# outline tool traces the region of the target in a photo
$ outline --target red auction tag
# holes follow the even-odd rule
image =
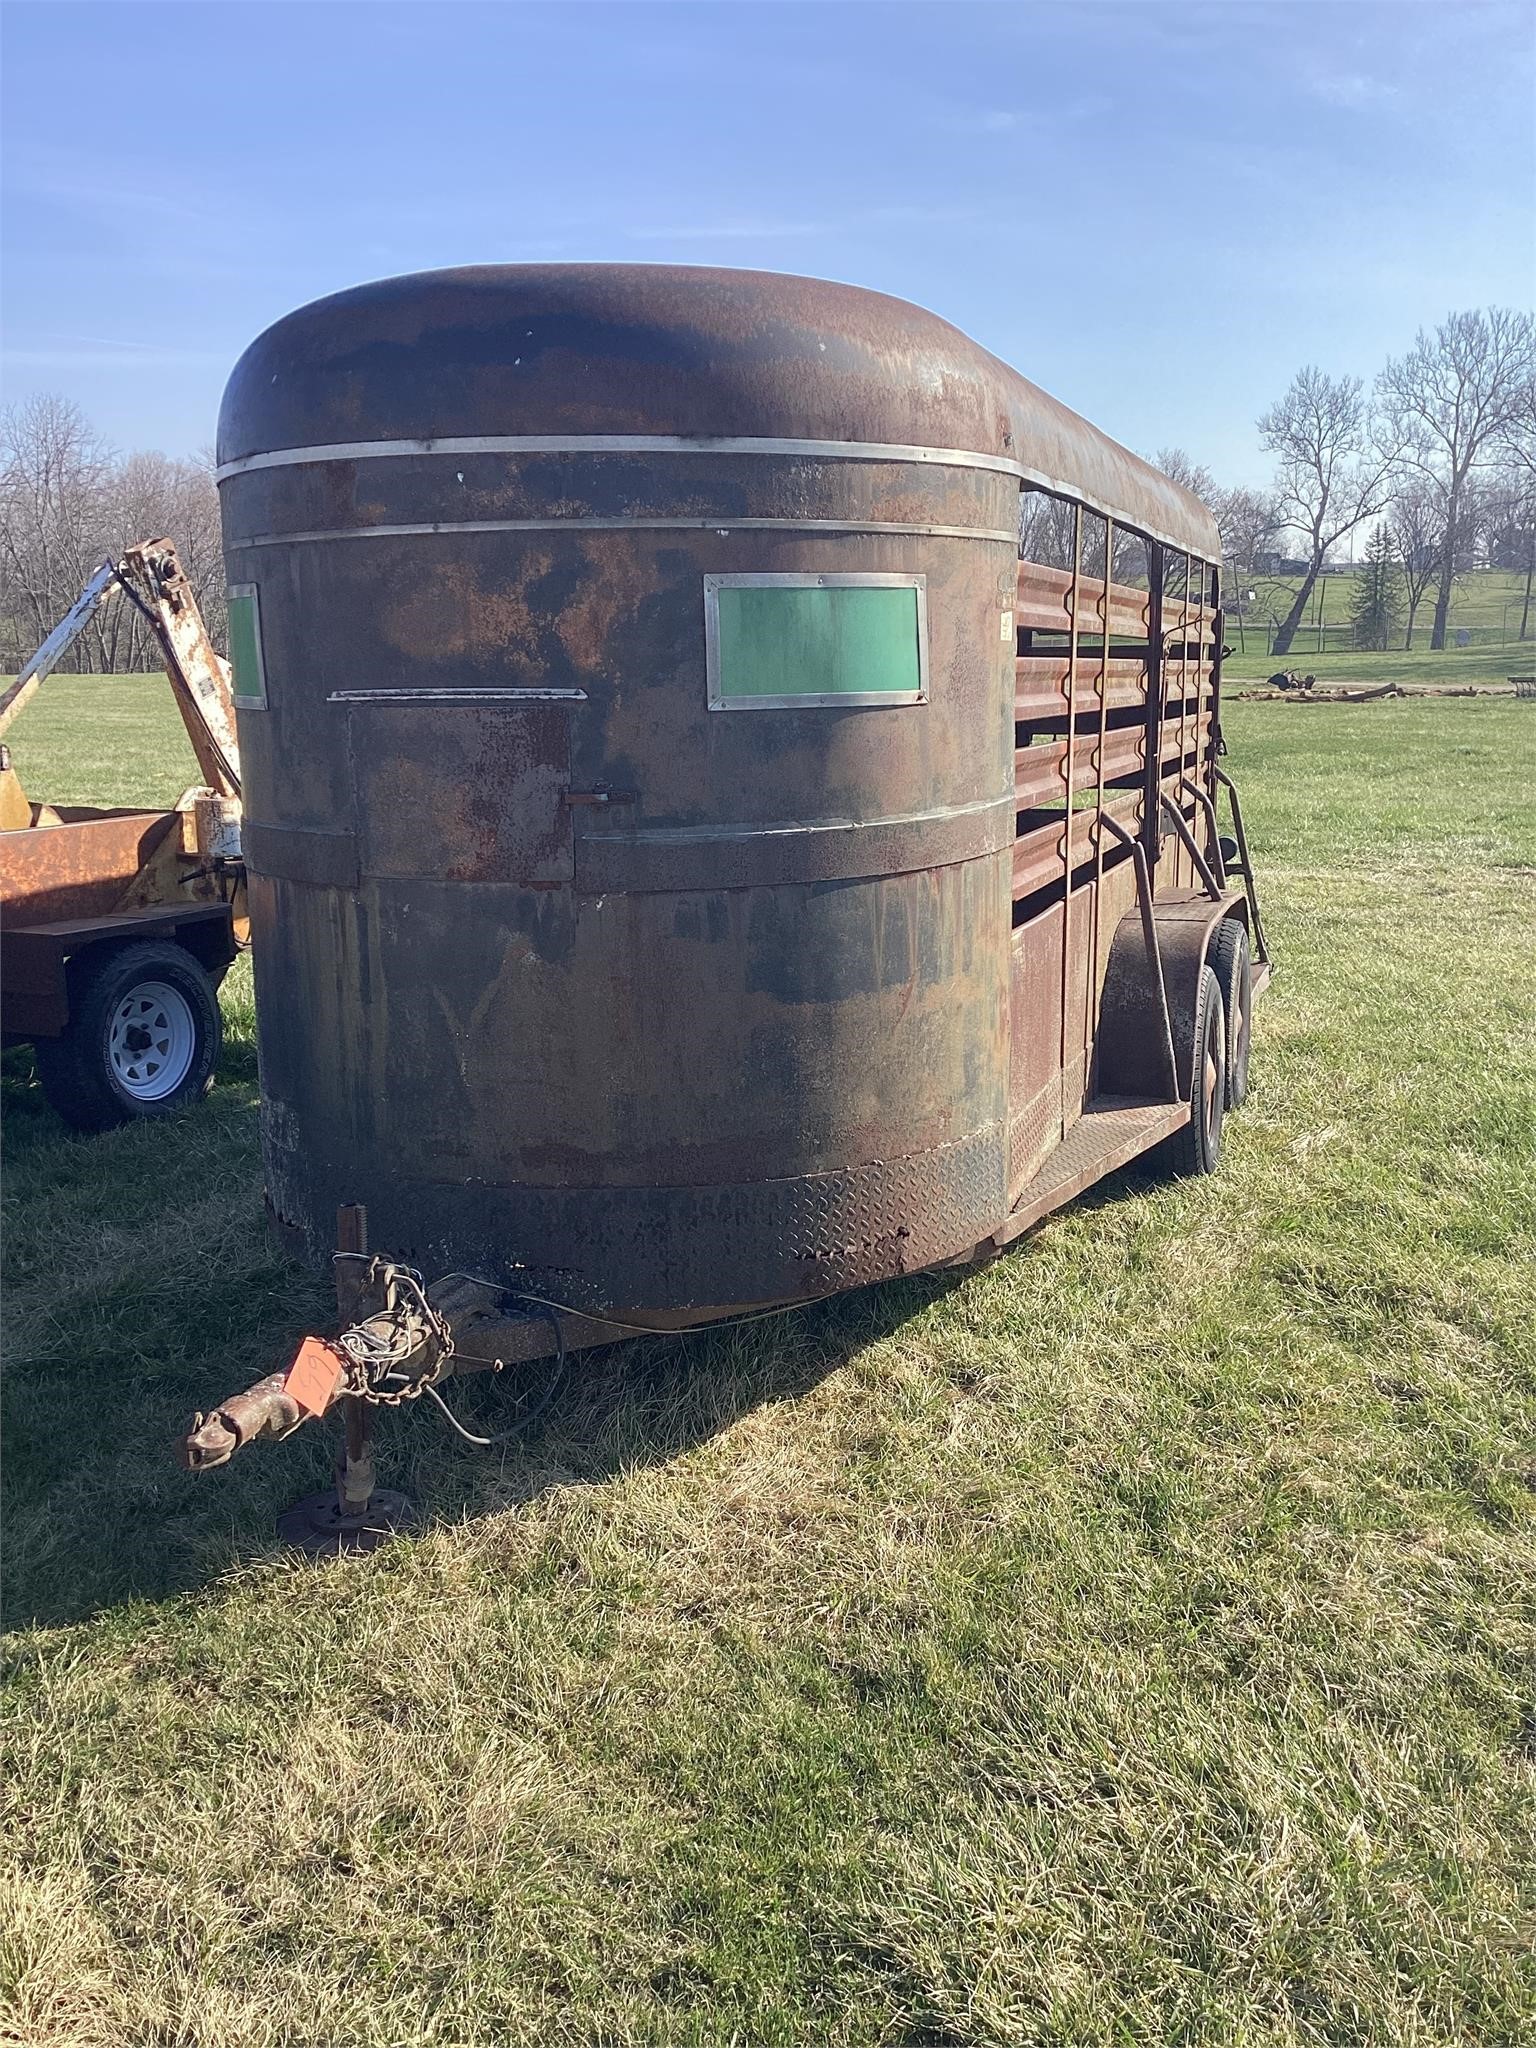
[[[346,1362],[346,1356],[339,1346],[313,1336],[305,1336],[284,1378],[284,1389],[308,1415],[317,1416],[324,1412],[336,1394]]]

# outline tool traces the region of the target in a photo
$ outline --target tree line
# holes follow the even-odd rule
[[[72,605],[97,567],[137,541],[168,536],[175,544],[217,648],[226,648],[225,578],[212,455],[184,461],[153,452],[117,454],[97,435],[78,406],[58,395],[40,394],[8,407],[0,416],[0,673],[15,673]],[[119,601],[101,607],[75,643],[67,664],[80,672],[105,673],[160,669],[164,655],[137,608]]]
[[[1524,573],[1521,640],[1531,632],[1536,555],[1536,324],[1522,311],[1492,308],[1452,314],[1433,331],[1420,330],[1411,349],[1387,362],[1368,391],[1362,380],[1306,366],[1258,420],[1263,446],[1277,458],[1273,486],[1266,492],[1225,488],[1180,449],[1160,450],[1155,463],[1209,504],[1221,529],[1227,588],[1265,584],[1278,603],[1272,653],[1288,654],[1329,558],[1356,530],[1375,522],[1367,553],[1369,599],[1356,604],[1356,638],[1362,646],[1382,646],[1393,611],[1406,611],[1409,648],[1422,602],[1433,591],[1430,649],[1444,649],[1455,580],[1472,568],[1491,565]],[[1296,544],[1294,582],[1275,582],[1277,542]]]

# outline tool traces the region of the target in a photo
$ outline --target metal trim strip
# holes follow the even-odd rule
[[[646,894],[879,878],[1006,854],[1013,847],[1014,801],[1011,791],[1004,796],[922,812],[867,820],[789,821],[752,826],[658,827],[582,834],[574,842],[574,884],[577,894]],[[246,860],[252,873],[272,880],[346,889],[356,889],[364,878],[389,881],[362,852],[357,834],[245,821]]]
[[[1001,795],[957,805],[943,805],[928,810],[866,819],[792,820],[749,825],[708,825],[668,827],[643,827],[623,832],[624,844],[644,843],[673,846],[706,846],[745,840],[778,839],[831,834],[859,835],[894,827],[926,826],[957,819],[982,819],[993,813],[1011,818],[1016,808],[1012,789]],[[1013,844],[1011,829],[1005,843]]]
[[[737,827],[704,826],[581,832],[575,841],[576,893],[586,895],[663,893],[881,878],[1010,853],[1014,842],[1014,800],[1011,791],[1004,796],[920,813],[866,820],[794,821]]]
[[[569,518],[408,523],[297,531],[285,534],[264,534],[229,541],[229,551],[334,540],[417,537],[467,533],[664,530],[713,532],[723,536],[739,530],[777,530],[838,533],[888,533],[908,536],[971,539],[1017,545],[1017,534],[1005,529],[987,529],[950,525],[873,521],[864,522],[784,518],[619,518],[574,516]]]
[[[218,466],[216,482],[256,470],[322,463],[432,455],[666,453],[729,455],[780,455],[927,463],[992,470],[1014,476],[1028,473],[1011,458],[967,450],[851,441],[747,436],[690,436],[651,434],[602,434],[590,435],[459,436],[369,440],[257,452]]]
[[[664,453],[789,456],[844,460],[915,463],[976,469],[1007,475],[1119,521],[1129,529],[1182,550],[1188,541],[1124,517],[1123,510],[1090,496],[1061,479],[1007,457],[970,450],[833,440],[614,434],[584,435],[476,436],[365,441],[256,452],[221,465],[214,473],[219,484],[252,471],[337,462],[435,455]]]
[[[578,688],[466,688],[413,688],[340,691],[330,693],[326,701],[333,704],[372,704],[429,703],[442,706],[469,705],[491,702],[587,702],[587,692]]]

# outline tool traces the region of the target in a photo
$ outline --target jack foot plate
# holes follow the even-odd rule
[[[277,1531],[282,1541],[312,1556],[335,1556],[368,1553],[399,1531],[413,1526],[417,1517],[410,1497],[394,1489],[377,1488],[361,1515],[343,1515],[335,1488],[300,1499],[278,1517]]]

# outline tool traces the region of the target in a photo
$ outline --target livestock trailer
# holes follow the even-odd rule
[[[1144,1154],[1171,1171],[1209,1172],[1246,1075],[1252,999],[1269,972],[1239,813],[1222,832],[1218,533],[1207,508],[933,314],[877,293],[804,278],[699,268],[562,264],[445,270],[345,291],[280,320],[236,366],[220,416],[219,479],[232,596],[269,1213],[300,1258],[337,1267],[345,1333],[198,1422],[184,1453],[198,1467],[341,1399],[355,1468],[336,1513],[362,1512],[366,1404],[632,1331],[686,1328],[992,1253],[1094,1181]]]

